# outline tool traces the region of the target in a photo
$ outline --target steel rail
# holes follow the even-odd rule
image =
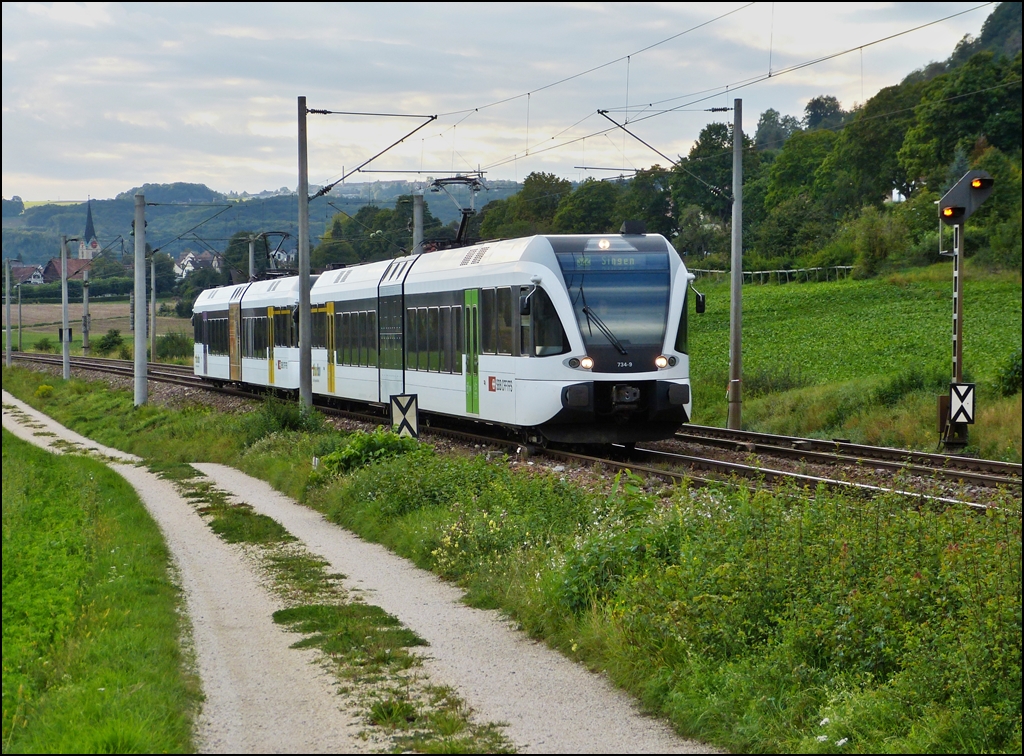
[[[742,451],[755,451],[760,447],[773,454],[823,460],[830,459],[849,464],[859,462],[894,468],[919,468],[922,472],[939,473],[952,477],[953,472],[978,473],[994,477],[995,484],[1020,484],[1022,464],[1001,461],[857,444],[839,440],[830,441],[703,426],[688,425],[678,431],[675,436],[677,440],[736,449]]]

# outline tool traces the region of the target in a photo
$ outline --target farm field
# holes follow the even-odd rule
[[[24,350],[30,351],[33,344],[41,338],[49,338],[52,343],[58,344],[58,333],[62,320],[62,306],[58,303],[30,304],[22,303],[22,337]],[[125,341],[131,342],[133,332],[129,330],[129,305],[127,301],[107,302],[92,300],[89,305],[92,323],[91,338],[94,341],[113,329],[119,330]],[[191,324],[187,319],[157,314],[157,334],[178,333],[191,334]],[[81,350],[81,329],[82,305],[80,301],[69,304],[69,322],[74,337],[72,351]],[[14,302],[11,309],[12,323],[12,343],[17,344],[17,306]],[[6,308],[2,308],[3,314],[0,322],[6,327]]]
[[[951,266],[938,266],[873,280],[743,286],[743,415],[745,428],[770,432],[850,438],[860,442],[935,449],[936,395],[947,392],[951,368]],[[965,284],[964,359],[966,380],[978,383],[980,422],[970,432],[979,440],[973,451],[982,455],[1019,461],[1021,457],[1020,395],[1004,397],[995,384],[1021,347],[1021,281],[1019,275],[971,276],[969,272]],[[728,379],[729,283],[704,281],[697,285],[707,296],[707,313],[690,317],[690,343],[695,402],[694,422],[723,426],[727,416],[726,388]]]

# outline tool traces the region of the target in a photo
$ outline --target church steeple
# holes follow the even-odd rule
[[[79,246],[79,259],[92,259],[94,254],[99,251],[99,246],[95,230],[92,212],[91,211],[91,198],[87,203],[87,219],[84,233]]]

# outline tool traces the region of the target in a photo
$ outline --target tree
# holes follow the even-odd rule
[[[524,181],[522,190],[514,198],[515,220],[523,220],[534,224],[538,233],[549,229],[562,198],[572,191],[572,185],[569,180],[559,178],[551,173],[531,172]]]
[[[837,135],[830,131],[809,131],[794,133],[769,170],[768,185],[765,198],[766,207],[771,208],[810,190],[815,180],[815,173],[828,156],[837,140]]]
[[[223,256],[225,265],[228,270],[233,269],[241,273],[243,278],[247,278],[249,274],[249,240],[258,234],[253,231],[240,231],[232,234]],[[269,265],[268,261],[269,247],[265,236],[259,236],[255,242],[254,256],[255,270],[257,276],[262,275],[267,269]]]
[[[158,294],[170,292],[174,289],[177,280],[174,271],[174,261],[168,254],[158,251],[153,254],[153,260],[155,264],[156,282],[156,290]]]
[[[834,128],[842,125],[844,118],[847,114],[842,110],[839,100],[831,95],[820,95],[809,100],[805,108],[804,124],[809,131],[821,128]]]
[[[724,123],[711,123],[703,128],[686,158],[682,158],[672,174],[672,199],[676,207],[699,206],[706,212],[724,220],[731,216],[732,147],[732,127]]]
[[[858,211],[863,204],[871,204],[879,208],[894,190],[908,198],[915,187],[899,159],[899,152],[908,130],[914,121],[913,110],[920,100],[924,85],[919,83],[905,83],[880,90],[858,111],[840,133],[833,149],[816,171],[814,191],[831,211],[840,215]]]
[[[623,220],[640,220],[644,222],[648,233],[660,234],[670,239],[676,234],[676,224],[673,214],[673,208],[671,190],[671,172],[662,168],[657,164],[648,170],[639,170],[629,182],[620,196],[616,210],[617,216]]]
[[[552,224],[556,233],[611,233],[617,231],[621,224],[621,218],[617,223],[616,208],[618,200],[623,191],[616,183],[589,178],[570,193],[564,195],[553,218]]]
[[[10,200],[6,199],[2,199],[2,217],[13,217],[20,216],[24,210],[24,204],[22,200],[19,196],[15,195]]]
[[[94,257],[90,270],[90,278],[95,279],[121,278],[130,276],[130,272],[121,261],[116,253],[105,251]]]
[[[800,130],[799,121],[791,115],[781,116],[777,110],[770,108],[761,114],[755,133],[754,142],[758,150],[780,149],[791,135]]]
[[[912,182],[937,187],[941,185],[958,146],[969,151],[981,137],[1004,153],[1013,154],[1021,150],[1021,53],[1012,60],[1004,58],[996,60],[992,52],[979,52],[960,68],[934,79],[925,86],[921,99],[914,112],[914,123],[908,130],[898,154],[899,161]]]

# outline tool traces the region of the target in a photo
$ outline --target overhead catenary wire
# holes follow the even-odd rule
[[[849,48],[797,64],[766,74],[760,74],[719,86],[646,104],[648,108],[661,104],[691,97],[697,98],[677,106],[656,111],[633,119],[627,123],[635,123],[670,113],[683,112],[691,106],[718,96],[724,92],[731,92],[840,57],[844,55],[924,29],[993,4],[992,2],[986,2],[968,9]],[[576,143],[584,139],[605,134],[613,129],[609,128],[589,133],[543,149],[531,148],[531,155],[536,155]],[[501,166],[518,159],[521,155],[517,153],[511,156],[490,163],[483,167],[490,169]],[[627,109],[638,108],[639,104],[631,104],[624,107],[611,107],[604,109],[607,113],[620,112]],[[622,61],[625,56],[616,60]]]

